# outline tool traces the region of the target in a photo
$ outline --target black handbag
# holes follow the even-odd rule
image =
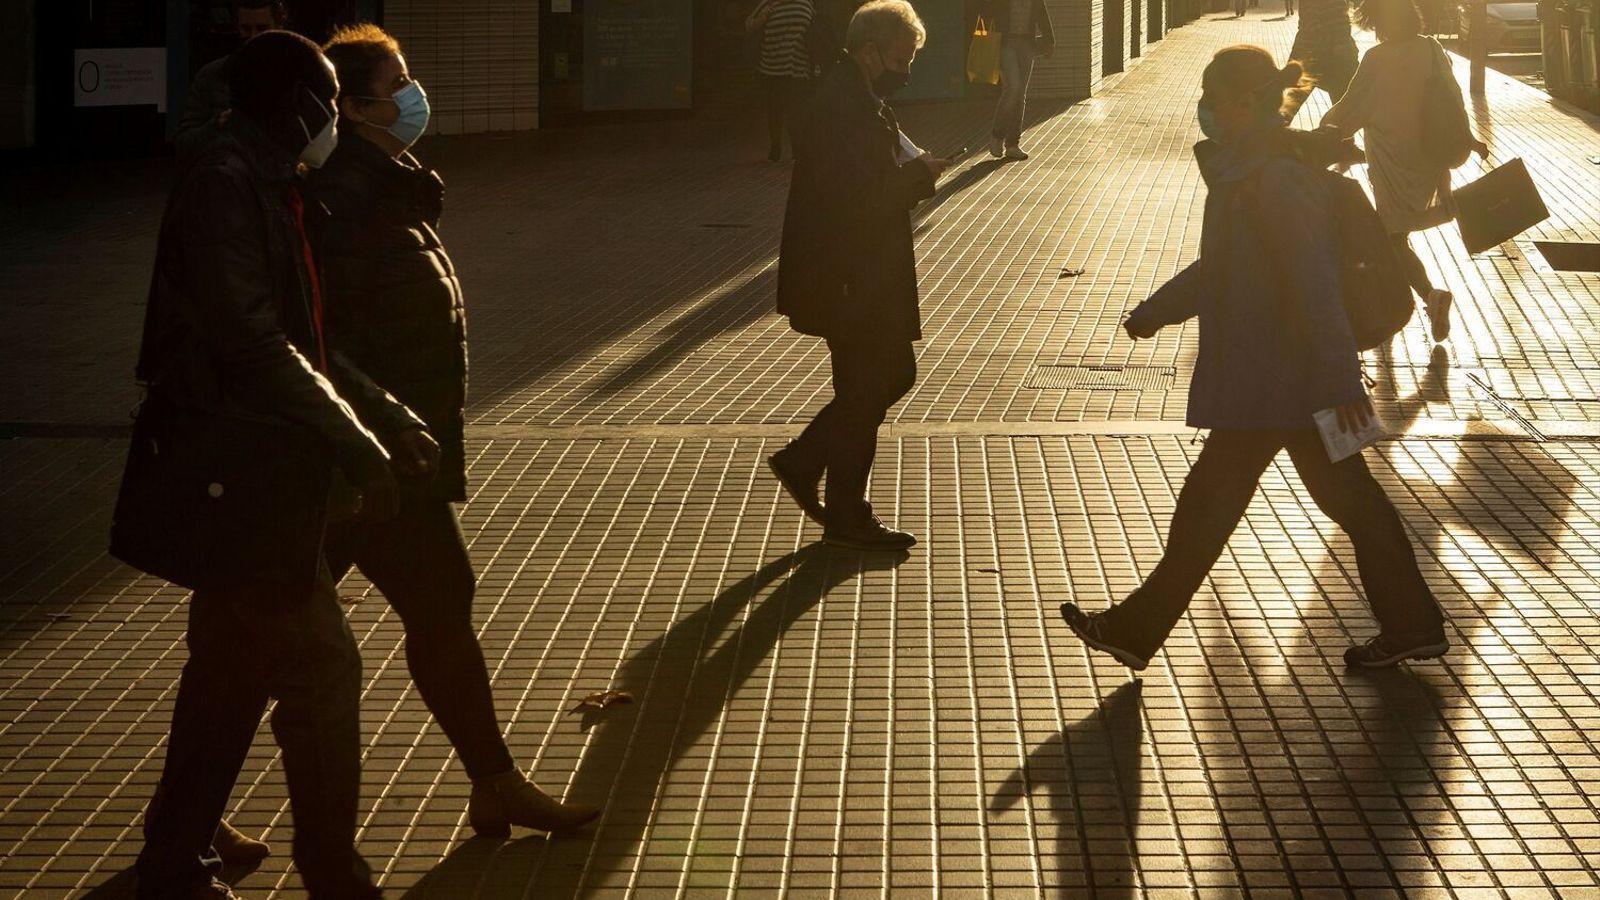
[[[313,434],[292,426],[232,418],[190,410],[153,395],[142,404],[137,414],[111,530],[111,554],[138,569],[192,590],[219,589],[262,581],[284,585],[286,599],[308,595],[320,568],[331,468]]]
[[[1517,158],[1494,169],[1469,184],[1457,189],[1453,193],[1456,215],[1464,245],[1470,254],[1483,252],[1510,240],[1549,217],[1549,212],[1522,160]]]

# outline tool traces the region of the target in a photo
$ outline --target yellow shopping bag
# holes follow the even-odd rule
[[[1000,47],[1001,35],[990,32],[985,21],[980,16],[973,33],[968,55],[966,68],[968,81],[972,83],[995,85],[1000,82]]]

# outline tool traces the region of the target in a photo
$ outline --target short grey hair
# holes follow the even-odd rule
[[[897,38],[910,36],[919,50],[925,43],[927,35],[923,22],[908,0],[871,0],[856,11],[849,24],[846,39],[846,50],[856,51],[869,42],[881,46]]]

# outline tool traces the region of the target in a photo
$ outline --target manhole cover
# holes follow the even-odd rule
[[[1176,374],[1174,366],[1059,365],[1038,365],[1031,370],[1025,387],[1042,390],[1163,391],[1171,388]]]

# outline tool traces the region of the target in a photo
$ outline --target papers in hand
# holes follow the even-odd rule
[[[1389,436],[1388,431],[1375,413],[1369,415],[1367,426],[1345,431],[1341,430],[1336,408],[1330,408],[1315,412],[1314,419],[1331,461],[1337,463],[1358,453],[1364,449]]]
[[[896,164],[903,165],[921,156],[924,151],[913,142],[902,130],[898,135],[899,143],[896,154]]]

